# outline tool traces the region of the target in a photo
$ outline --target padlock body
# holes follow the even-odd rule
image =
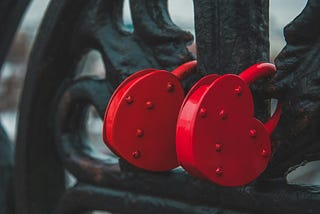
[[[254,117],[254,107],[252,95],[250,90],[246,83],[237,75],[227,74],[215,79],[211,84],[206,84],[191,92],[180,111],[179,118],[177,125],[176,143],[179,163],[191,174],[206,179],[223,186],[240,186],[249,183],[257,178],[264,170],[269,162],[271,151],[271,146],[269,136],[262,123]]]
[[[170,170],[178,166],[175,143],[175,130],[178,113],[184,98],[184,91],[179,80],[174,75],[169,72],[161,70],[144,71],[140,74],[138,72],[126,82],[120,86],[110,101],[106,112],[104,124],[104,138],[107,145],[119,156],[136,167],[151,171],[165,171]]]

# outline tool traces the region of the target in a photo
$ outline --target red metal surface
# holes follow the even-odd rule
[[[220,77],[212,76],[212,79],[206,77],[200,81],[196,88],[189,93],[179,113],[179,119],[177,123],[176,138],[177,153],[179,162],[187,171],[193,175],[204,178],[223,186],[238,186],[246,184],[254,180],[264,171],[269,161],[271,153],[270,134],[278,122],[281,111],[280,106],[269,122],[267,122],[267,127],[254,117],[254,105],[252,95],[248,85],[258,79],[274,73],[276,68],[270,64],[265,63],[252,66],[238,76],[230,74],[224,75]]]
[[[186,78],[188,76],[193,72],[194,72],[197,64],[197,62],[198,61],[195,60],[187,62],[176,68],[176,69],[172,71],[172,74],[176,76],[178,79],[182,80]]]
[[[183,104],[181,107],[180,112],[178,118],[176,130],[176,147],[179,164],[191,174],[198,177],[203,177],[198,171],[193,163],[193,141],[192,137],[193,125],[191,122],[196,111],[198,106],[198,100],[192,95],[196,94],[196,96],[204,90],[215,80],[220,76],[218,75],[212,74],[204,77],[197,82],[190,90],[186,96]],[[200,117],[206,117],[208,111],[204,108],[199,110]]]
[[[270,135],[272,134],[276,127],[280,119],[281,114],[282,110],[282,105],[280,102],[277,106],[277,107],[274,113],[270,119],[264,124],[266,130],[269,134]]]
[[[166,171],[174,168],[178,166],[175,143],[175,130],[178,113],[184,98],[184,91],[181,85],[179,78],[183,78],[187,74],[196,66],[196,62],[194,61],[181,66],[171,73],[167,71],[150,69],[138,72],[132,75],[119,86],[110,100],[105,115],[103,135],[106,145],[119,156],[135,166],[146,170],[155,171]]]
[[[131,75],[122,82],[117,88],[111,97],[109,101],[109,103],[105,112],[104,118],[103,129],[103,139],[105,143],[112,152],[119,156],[118,152],[114,148],[113,142],[110,138],[109,128],[108,130],[107,128],[107,124],[112,123],[114,118],[115,117],[111,114],[115,111],[109,109],[115,109],[118,104],[115,100],[119,100],[119,96],[124,93],[124,90],[121,90],[125,87],[132,81],[141,77],[153,71],[155,71],[155,69],[146,69],[135,73]],[[126,96],[127,102],[129,101],[130,103],[130,99],[131,98],[127,97]],[[132,101],[134,97],[131,97]],[[108,122],[106,121],[109,120]]]
[[[267,77],[275,74],[276,72],[276,66],[270,63],[259,63],[254,65],[253,65],[238,75],[240,76],[242,80],[248,84],[250,84],[261,78]]]

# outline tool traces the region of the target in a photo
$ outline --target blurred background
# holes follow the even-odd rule
[[[22,90],[24,78],[26,71],[29,54],[33,45],[37,31],[49,2],[49,0],[34,0],[29,7],[19,28],[5,63],[2,67],[0,82],[0,120],[14,143],[15,138],[17,119],[18,115],[17,110],[19,102],[19,98]],[[270,59],[272,61],[285,45],[283,34],[283,28],[299,14],[306,4],[307,0],[270,0]],[[169,8],[172,19],[181,28],[194,33],[193,6],[192,0],[169,0]],[[290,182],[295,183],[320,184],[320,175],[317,173],[320,168],[320,164],[316,162],[312,162],[305,167],[300,167],[299,170],[289,174],[288,179]],[[103,150],[103,145],[101,137],[102,123],[93,111],[89,114],[88,121],[88,130],[93,141],[98,142],[97,145],[100,145],[100,149]],[[95,70],[93,73],[104,73],[103,63],[98,54],[94,53],[87,56],[85,68]],[[125,0],[124,12],[123,19],[128,30],[132,30],[132,24],[128,0]],[[195,42],[189,49],[195,53]]]

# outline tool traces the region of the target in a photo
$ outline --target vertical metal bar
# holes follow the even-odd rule
[[[263,61],[269,61],[269,0],[245,0],[241,1],[237,0],[194,0],[196,29],[197,51],[198,66],[200,70],[206,73],[217,73],[221,74],[230,73],[238,73],[255,63]],[[261,119],[265,119],[269,112],[268,107],[262,100],[255,98],[256,104],[255,103],[256,115]]]
[[[9,214],[13,213],[13,194],[12,196],[13,188],[12,184],[13,180],[13,146],[3,128],[1,124],[0,125],[0,214]]]
[[[15,33],[19,25],[21,19],[28,5],[31,0],[1,0],[0,3],[0,75],[1,73],[1,67],[3,63],[7,53],[9,49]]]
[[[7,54],[9,50],[11,43],[14,39],[14,35],[19,25],[21,19],[26,8],[28,4],[31,0],[1,0],[0,3],[0,79],[1,77],[1,68]],[[13,164],[13,150],[12,145],[0,122],[0,214],[5,213],[14,213],[13,204]]]

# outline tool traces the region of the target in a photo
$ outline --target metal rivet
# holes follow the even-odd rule
[[[133,152],[132,155],[134,159],[136,159],[140,158],[141,155],[139,150],[137,150]]]
[[[172,82],[168,82],[167,85],[167,91],[169,92],[173,92],[174,90],[174,84]]]
[[[257,131],[255,129],[251,129],[249,132],[249,136],[253,138],[256,138],[257,134]]]
[[[219,117],[224,120],[227,119],[228,116],[225,110],[223,108],[219,113]]]
[[[141,129],[137,129],[136,132],[136,136],[139,137],[143,137],[144,133],[145,132]]]
[[[207,109],[203,107],[201,108],[200,109],[199,113],[202,118],[205,118],[207,115]]]
[[[263,149],[261,153],[262,157],[267,158],[269,155],[268,151],[265,149]]]
[[[234,89],[234,90],[236,94],[236,95],[241,96],[242,94],[242,88],[243,87],[239,86]]]
[[[125,100],[127,104],[132,104],[134,100],[132,96],[131,97],[130,95],[126,97]]]
[[[147,109],[153,109],[154,108],[154,104],[150,101],[147,101],[146,104]]]
[[[221,152],[222,150],[222,144],[218,143],[215,144],[215,149],[217,152]]]
[[[222,167],[217,167],[215,171],[216,175],[221,176],[223,175],[223,171]]]

